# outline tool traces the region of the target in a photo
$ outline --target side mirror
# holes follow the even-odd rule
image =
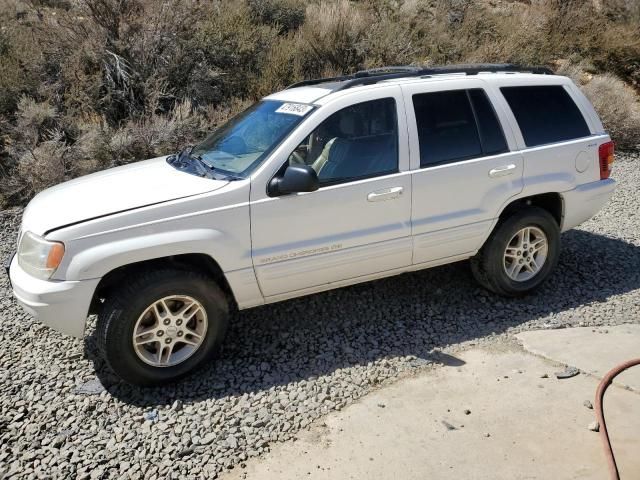
[[[271,196],[275,196],[293,193],[304,192],[309,192],[316,191],[319,187],[319,182],[317,174],[313,168],[307,165],[292,164],[286,168],[283,175],[279,177],[274,177],[269,184],[268,192]]]

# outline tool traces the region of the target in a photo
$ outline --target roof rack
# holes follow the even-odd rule
[[[386,80],[413,77],[428,77],[433,75],[454,74],[476,75],[480,73],[528,73],[548,75],[554,75],[553,71],[546,67],[536,66],[523,66],[515,64],[458,64],[454,65],[429,67],[409,66],[391,66],[359,71],[354,74],[341,76],[301,81],[288,86],[287,89],[328,83],[337,83],[332,91],[339,91],[358,86],[374,84]]]

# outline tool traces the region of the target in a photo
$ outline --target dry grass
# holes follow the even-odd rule
[[[633,149],[640,148],[640,100],[634,89],[615,75],[610,73],[598,74],[593,72],[597,69],[588,63],[574,64],[565,61],[558,64],[557,73],[570,77],[582,90],[599,114],[604,126],[616,143],[618,149]]]
[[[300,79],[351,72],[372,66],[486,61],[554,65],[561,58],[574,65],[589,65],[590,80],[582,85],[620,148],[631,148],[637,143],[638,107],[634,89],[640,89],[640,6],[636,0],[609,0],[598,10],[592,0],[538,0],[534,2],[451,0],[253,0],[197,2],[157,0],[0,0],[0,206],[24,202],[39,190],[60,180],[142,158],[163,154],[198,139],[233,112],[260,97]]]
[[[364,58],[358,46],[363,39],[371,22],[366,13],[348,0],[337,0],[333,1],[323,1],[318,4],[310,4],[307,9],[306,17],[310,20],[303,25],[301,35],[303,39],[302,54],[306,61],[303,67],[317,74],[324,68],[331,68],[345,73],[352,71],[364,62]]]
[[[583,91],[593,104],[599,115],[606,129],[615,141],[618,148],[623,149],[640,148],[640,105],[637,94],[627,85],[614,75],[606,73],[594,76],[587,84],[582,87]]]
[[[62,181],[66,178],[67,158],[69,154],[69,149],[61,139],[60,132],[52,132],[50,138],[40,143],[32,149],[28,149],[18,160],[17,173],[24,182],[25,189],[30,193],[35,193]]]

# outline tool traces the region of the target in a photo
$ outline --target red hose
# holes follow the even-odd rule
[[[604,376],[597,389],[595,401],[595,408],[598,421],[600,425],[600,434],[607,459],[608,466],[611,480],[620,480],[619,472],[607,430],[604,416],[603,405],[604,396],[607,388],[612,382],[615,377],[627,369],[640,364],[640,358],[622,363],[611,370]]]

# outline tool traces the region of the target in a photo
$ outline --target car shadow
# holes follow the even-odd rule
[[[106,369],[96,352],[96,342],[92,332],[85,343],[86,355],[93,361],[100,380],[114,397],[129,404],[144,406],[169,404],[177,399],[190,403],[201,399],[240,395],[330,374],[339,369],[399,356],[414,356],[423,363],[431,361],[456,366],[462,361],[437,351],[452,344],[500,333],[530,321],[543,318],[547,327],[564,326],[554,315],[564,312],[563,321],[572,316],[572,310],[580,305],[603,302],[611,297],[640,288],[640,247],[621,240],[578,230],[573,230],[563,235],[563,247],[558,268],[542,288],[524,298],[506,299],[486,291],[477,285],[471,276],[467,261],[398,276],[239,312],[234,315],[222,353],[214,362],[179,383],[157,388],[137,388],[121,382]],[[583,319],[571,318],[576,324]]]

